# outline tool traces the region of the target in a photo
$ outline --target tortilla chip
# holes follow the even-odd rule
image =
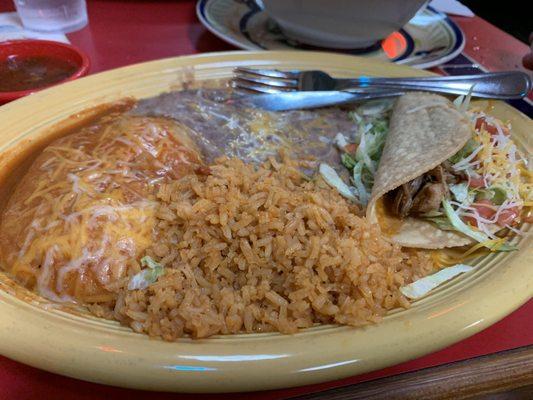
[[[376,208],[377,201],[389,192],[434,168],[458,152],[466,143],[472,134],[467,118],[457,110],[447,98],[433,94],[416,92],[403,95],[397,100],[394,106],[387,139],[376,175],[370,201],[367,210],[367,216],[371,222],[379,223],[382,218],[396,218],[383,213],[377,213]],[[391,235],[392,240],[406,247],[417,247],[433,249],[466,245],[474,241],[459,233],[441,230],[429,222],[410,217],[401,221],[399,229]]]

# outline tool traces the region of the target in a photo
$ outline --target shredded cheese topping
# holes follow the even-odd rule
[[[515,212],[517,217],[523,208],[529,206],[533,198],[533,190],[532,175],[528,167],[527,161],[520,153],[510,135],[511,126],[499,120],[480,111],[467,112],[472,124],[473,138],[477,145],[474,151],[467,157],[452,166],[458,171],[464,171],[468,174],[469,184],[475,179],[481,179],[483,187],[488,188],[495,187],[503,189],[506,194],[506,199],[500,204],[483,205],[495,211],[489,219],[480,215],[478,204],[474,203],[463,204],[451,202],[457,207],[459,215],[476,220],[477,228],[491,238],[496,239],[492,226],[499,225],[499,219],[506,212]]]
[[[41,294],[55,301],[78,300],[89,302],[112,300],[113,287],[130,274],[140,270],[137,260],[141,254],[153,241],[156,208],[155,193],[159,183],[168,177],[178,178],[199,162],[197,154],[183,145],[174,123],[163,119],[123,116],[113,121],[86,128],[81,132],[62,138],[45,149],[19,187],[3,216],[1,244],[8,240],[20,242],[17,250],[4,245],[3,254],[12,273],[38,289]]]

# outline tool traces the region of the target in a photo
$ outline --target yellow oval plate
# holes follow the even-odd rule
[[[266,334],[235,335],[194,341],[185,339],[170,343],[137,334],[117,323],[99,319],[84,312],[67,312],[22,289],[15,297],[12,280],[0,273],[0,353],[15,360],[56,373],[95,382],[139,389],[192,392],[213,392],[259,390],[303,385],[341,378],[385,367],[438,350],[482,330],[514,310],[531,297],[533,276],[532,236],[512,240],[519,245],[519,251],[495,255],[475,260],[476,270],[452,280],[407,310],[394,311],[379,324],[362,328],[319,326],[294,335]],[[91,76],[35,94],[0,108],[0,174],[5,173],[11,157],[39,139],[51,134],[50,128],[59,121],[96,105],[130,96],[141,98],[156,95],[178,84],[181,77],[193,73],[196,80],[229,77],[234,66],[282,68],[321,69],[340,76],[359,74],[391,76],[427,75],[427,72],[367,59],[341,55],[309,52],[228,52],[168,59],[131,66]],[[532,121],[506,104],[494,102],[492,113],[512,123],[516,139],[525,151],[530,152],[528,136],[533,130]]]

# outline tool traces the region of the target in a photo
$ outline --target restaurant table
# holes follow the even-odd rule
[[[436,398],[462,398],[476,394],[511,390],[513,398],[533,398],[533,299],[493,326],[467,339],[432,354],[378,371],[331,382],[302,387],[244,394],[196,395],[178,394],[157,394],[156,399],[218,398],[223,399],[275,399],[297,397],[313,399],[324,398],[411,398],[415,399]],[[88,54],[91,60],[91,74],[135,63],[168,57],[213,51],[236,50],[233,46],[220,40],[204,28],[196,17],[194,0],[179,1],[173,0],[88,0],[89,25],[80,31],[67,35],[70,41]],[[64,377],[36,369],[0,356],[0,399],[97,399],[101,398],[124,399],[154,399],[154,393],[111,387]],[[452,17],[466,35],[466,46],[462,54],[435,72],[452,73],[476,70],[493,71],[522,69],[521,58],[529,50],[526,45],[479,17]],[[531,117],[531,100],[512,103]],[[0,13],[14,10],[12,0],[0,0]]]

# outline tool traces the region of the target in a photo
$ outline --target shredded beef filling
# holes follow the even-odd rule
[[[397,188],[388,195],[391,206],[392,213],[400,218],[404,218],[411,215],[419,215],[434,211],[438,211],[443,199],[449,196],[449,192],[448,185],[458,182],[466,178],[462,172],[453,171],[452,164],[446,161],[437,167]]]

